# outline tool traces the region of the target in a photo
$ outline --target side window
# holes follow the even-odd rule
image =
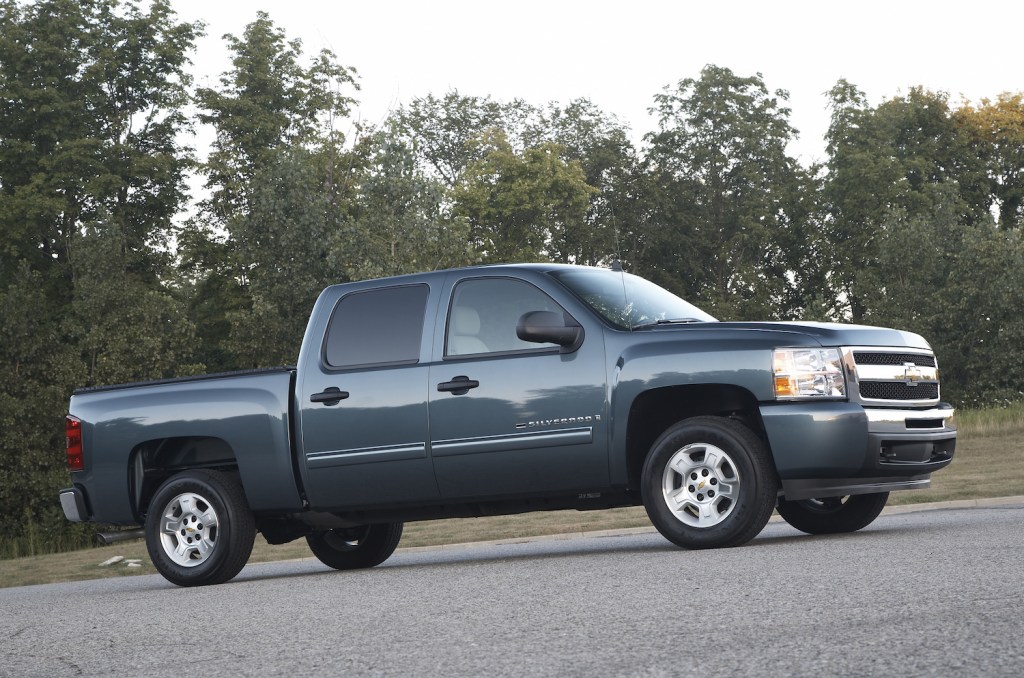
[[[519,319],[523,314],[534,311],[550,311],[562,313],[563,309],[547,295],[528,283],[508,278],[484,278],[460,282],[455,288],[447,326],[446,356],[453,356],[516,351],[555,347],[555,344],[542,344],[523,341],[517,337],[516,330]]]
[[[331,317],[324,346],[324,360],[328,366],[338,368],[378,364],[416,362],[419,357],[425,310],[429,289],[427,285],[411,285],[356,292],[347,295],[340,300]]]

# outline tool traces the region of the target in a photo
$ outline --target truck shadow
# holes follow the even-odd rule
[[[798,532],[785,525],[774,525],[745,546],[733,549],[687,550],[675,546],[656,533],[598,536],[569,539],[524,540],[474,545],[460,545],[429,550],[400,550],[386,562],[376,568],[340,573],[349,576],[379,576],[391,571],[432,570],[470,565],[483,566],[514,562],[533,562],[582,558],[604,555],[629,555],[661,558],[704,559],[709,556],[742,558],[756,556],[763,559],[765,549],[796,547],[816,547],[825,543],[838,544],[852,541],[900,539],[901,535],[920,532],[930,528],[918,526],[913,529],[900,525],[871,527],[855,533],[827,535],[809,535]],[[232,582],[253,582],[265,580],[298,579],[337,574],[313,558],[300,561],[269,563],[255,563],[248,566]],[[937,527],[932,531],[942,531]]]

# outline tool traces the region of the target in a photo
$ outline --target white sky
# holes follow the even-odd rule
[[[841,77],[860,87],[873,104],[919,85],[973,101],[1024,88],[1024,3],[1012,0],[934,1],[735,1],[703,2],[514,0],[336,1],[172,0],[180,19],[206,21],[207,37],[199,42],[192,71],[200,83],[213,85],[230,65],[222,34],[240,35],[261,9],[291,38],[300,38],[307,55],[326,47],[337,53],[339,63],[359,70],[358,117],[378,124],[394,106],[430,92],[439,96],[450,90],[502,100],[519,97],[535,105],[586,97],[630,126],[635,142],[657,124],[646,111],[664,86],[698,74],[708,62],[729,68],[742,77],[761,72],[769,89],[790,90],[791,122],[802,134],[789,151],[806,163],[823,158],[828,116],[824,94]]]

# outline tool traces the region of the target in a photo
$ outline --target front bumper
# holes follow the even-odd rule
[[[849,495],[929,487],[931,473],[947,466],[954,455],[957,433],[953,407],[943,404],[929,409],[899,409],[865,408],[858,404],[845,402],[821,402],[817,403],[776,403],[762,405],[761,412],[767,436],[782,483],[782,494],[789,500]]]

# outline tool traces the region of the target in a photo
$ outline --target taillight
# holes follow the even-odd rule
[[[70,471],[79,471],[84,470],[84,463],[82,437],[81,421],[70,415],[66,417],[66,444],[67,464]]]

